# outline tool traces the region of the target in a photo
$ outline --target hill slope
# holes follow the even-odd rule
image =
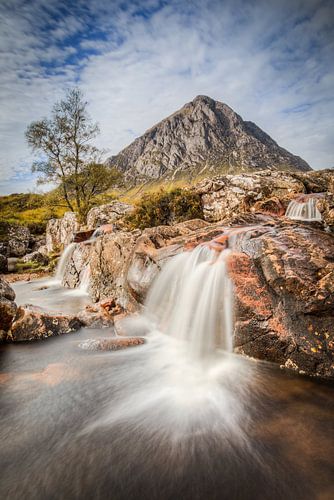
[[[202,173],[229,171],[234,172],[242,170],[265,169],[281,169],[308,171],[312,169],[305,161],[282,148],[268,135],[253,123],[245,121],[226,104],[216,101],[206,96],[197,96],[194,100],[147,131],[117,155],[110,158],[107,163],[115,166],[124,173],[126,178],[136,183],[150,179],[175,178],[182,176],[192,177]]]

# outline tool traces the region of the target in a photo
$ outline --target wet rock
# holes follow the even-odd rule
[[[86,306],[85,310],[82,311],[77,314],[77,317],[84,326],[94,328],[102,328],[109,327],[113,325],[113,315],[106,308],[99,304],[97,305],[92,305]]]
[[[82,278],[83,273],[89,259],[91,251],[91,247],[82,243],[76,245],[66,266],[62,283],[64,287],[71,288],[75,288],[79,285]]]
[[[242,252],[231,256],[230,271],[235,287],[236,303],[235,350],[256,358],[275,362],[308,374],[323,377],[334,377],[333,355],[334,351],[334,237],[308,224],[278,223],[270,227],[257,229],[254,234],[250,233],[242,243]]]
[[[17,307],[14,301],[15,299],[15,292],[11,287],[4,279],[0,278],[0,341],[6,340],[8,331],[10,330],[13,321],[16,315]]]
[[[30,306],[24,306],[18,308],[16,317],[8,334],[7,340],[15,342],[41,339],[65,334],[73,332],[82,327],[81,321],[75,316],[67,316],[55,313],[48,313],[36,307]]]
[[[88,213],[87,218],[87,225],[88,229],[94,229],[99,226],[106,224],[114,223],[121,220],[124,216],[133,210],[133,206],[128,204],[117,201],[110,202],[111,203],[92,208]]]
[[[46,245],[48,252],[53,252],[61,250],[70,243],[72,242],[73,236],[76,231],[78,231],[79,225],[75,212],[66,212],[62,219],[49,219],[46,230]]]
[[[8,231],[7,254],[10,257],[21,257],[26,254],[29,247],[30,239],[31,235],[29,229],[23,226],[17,225],[10,225]]]
[[[89,339],[79,344],[79,347],[84,350],[95,351],[112,351],[124,349],[130,347],[141,345],[145,343],[145,340],[141,337],[113,337],[111,338]]]
[[[134,305],[134,301],[129,293],[126,277],[130,258],[137,238],[141,231],[134,232],[120,232],[107,234],[97,239],[91,251],[90,261],[91,271],[91,293],[93,298],[98,301],[105,299],[115,300],[122,307],[130,310]]]
[[[84,242],[90,239],[94,232],[94,230],[92,229],[90,230],[86,230],[78,231],[74,234],[73,238],[73,242],[78,243]]]
[[[173,226],[161,226],[140,231],[126,232],[120,231],[102,236],[95,242],[90,258],[90,264],[92,272],[91,279],[91,289],[92,297],[98,301],[106,299],[112,300],[123,309],[129,311],[134,311],[139,308],[153,279],[165,261],[183,250],[184,246],[190,242],[194,245],[202,239],[210,238],[214,234],[219,234],[220,230],[204,221],[200,220],[194,220],[177,224]]]

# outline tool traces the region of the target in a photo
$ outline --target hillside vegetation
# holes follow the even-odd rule
[[[45,230],[46,224],[49,219],[55,217],[62,217],[66,210],[66,207],[58,206],[55,199],[55,192],[43,194],[13,194],[0,197],[0,234],[5,235],[7,224],[17,224],[27,226],[30,230],[32,234],[42,234]]]

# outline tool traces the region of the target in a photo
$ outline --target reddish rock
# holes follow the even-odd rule
[[[80,243],[89,240],[89,238],[93,235],[94,231],[93,229],[91,230],[84,230],[75,232],[72,241],[75,243]]]
[[[273,227],[263,228],[262,234],[257,234],[243,242],[244,254],[231,255],[230,272],[235,285],[236,305],[236,319],[234,344],[237,352],[261,359],[277,362],[300,372],[323,377],[334,377],[333,351],[334,345],[334,237],[308,224],[296,224],[278,223]]]
[[[91,305],[87,306],[84,310],[78,313],[76,317],[84,326],[94,328],[101,328],[108,327],[113,325],[113,317],[110,312],[99,304],[95,305]]]
[[[38,308],[30,306],[18,307],[18,309],[16,317],[9,332],[7,340],[16,341],[38,340],[43,338],[47,338],[52,336],[56,336],[73,332],[77,330],[83,326],[80,320],[74,316],[66,316],[59,314],[54,314],[48,313]]]

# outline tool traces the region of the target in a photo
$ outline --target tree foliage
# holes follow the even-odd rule
[[[41,156],[33,165],[32,170],[40,174],[39,183],[55,182],[62,197],[69,209],[73,211],[78,211],[79,215],[83,218],[93,203],[94,197],[110,187],[119,180],[120,176],[116,171],[110,169],[101,163],[101,152],[92,143],[100,131],[98,125],[92,121],[87,111],[87,103],[84,99],[81,91],[76,88],[69,91],[64,99],[55,104],[51,113],[51,117],[30,123],[26,131],[26,140],[33,151]]]

